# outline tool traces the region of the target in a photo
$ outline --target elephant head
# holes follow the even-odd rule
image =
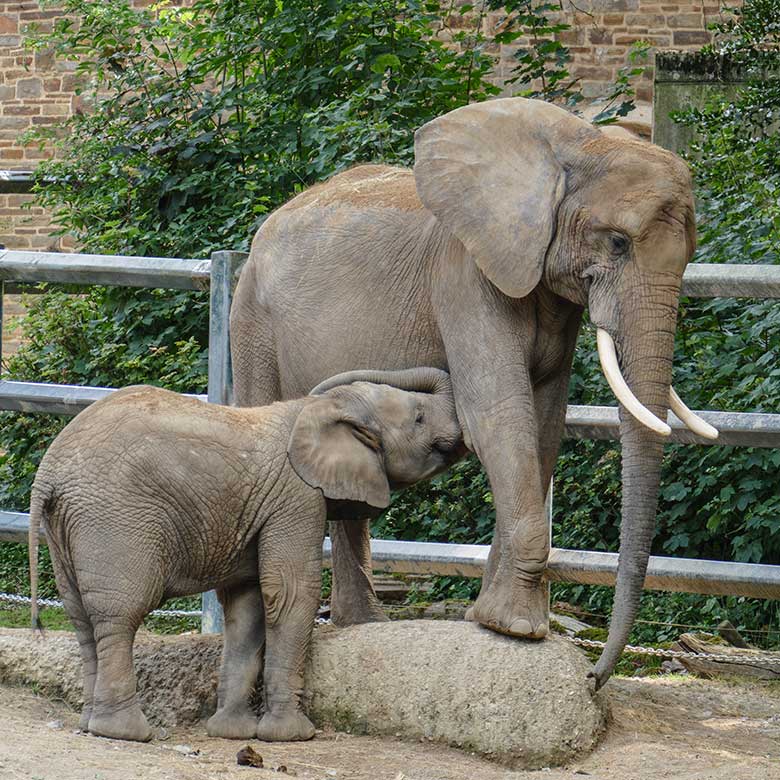
[[[381,509],[389,505],[390,490],[405,487],[442,471],[464,453],[461,435],[448,373],[432,368],[417,368],[400,371],[349,371],[326,380],[310,391],[313,398],[298,416],[291,435],[288,451],[290,461],[297,474],[307,483],[322,490],[327,498],[364,502]]]
[[[414,175],[420,200],[461,243],[486,278],[507,297],[522,298],[541,286],[578,305],[587,307],[596,329],[600,362],[620,405],[623,481],[621,543],[614,609],[606,647],[593,672],[598,688],[608,679],[624,647],[637,612],[654,530],[663,442],[671,430],[665,421],[669,407],[698,434],[714,439],[718,433],[684,406],[670,386],[677,308],[683,272],[695,249],[695,225],[691,178],[685,163],[675,155],[643,141],[610,136],[562,109],[544,102],[514,98],[463,107],[423,126],[416,134]]]

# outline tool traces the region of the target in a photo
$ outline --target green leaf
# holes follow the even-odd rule
[[[371,72],[378,74],[382,74],[388,69],[400,67],[400,59],[394,54],[390,53],[386,53],[375,58],[371,66]]]

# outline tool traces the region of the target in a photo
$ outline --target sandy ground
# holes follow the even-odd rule
[[[472,755],[430,743],[405,743],[398,740],[320,733],[309,743],[270,744],[253,741],[251,746],[263,755],[267,769],[236,766],[236,753],[245,743],[207,738],[202,726],[172,731],[165,739],[142,745],[94,737],[77,732],[78,715],[62,703],[43,698],[26,689],[0,687],[0,779],[7,780],[216,780],[282,777],[274,769],[283,763],[296,777],[314,780],[519,780],[573,780],[579,776],[599,780],[657,780],[675,778],[690,780],[780,780],[780,688],[777,684],[729,683],[677,678],[614,680],[610,683],[613,721],[598,750],[570,767],[532,772],[513,772]]]

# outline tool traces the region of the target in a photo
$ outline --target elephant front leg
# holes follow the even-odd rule
[[[549,554],[549,529],[544,507],[545,491],[542,487],[538,452],[535,446],[517,449],[517,439],[505,440],[496,432],[497,438],[482,458],[493,490],[497,519],[489,558],[490,578],[484,585],[468,617],[498,632],[515,636],[542,639],[549,632],[549,592],[543,577]],[[503,451],[505,456],[497,457]]]
[[[483,367],[481,383],[463,381],[457,399],[459,410],[470,433],[474,449],[486,471],[492,489],[496,516],[496,524],[481,591],[467,617],[501,633],[535,639],[543,638],[549,631],[549,601],[548,588],[543,578],[549,554],[549,526],[544,507],[547,486],[537,430],[535,399],[529,374],[523,363],[516,360],[507,375],[498,375],[488,366]]]
[[[569,370],[563,370],[534,388],[534,421],[526,420],[527,431],[520,437],[524,444],[518,453],[502,462],[493,463],[489,450],[483,454],[491,485],[495,485],[494,498],[497,514],[496,528],[483,583],[483,591],[467,617],[503,633],[533,638],[542,638],[549,632],[549,584],[542,579],[549,555],[550,537],[549,522],[545,503],[564,429]],[[537,433],[537,449],[528,434],[534,427]],[[569,348],[566,357],[569,365],[572,352]],[[520,489],[520,495],[512,490],[513,486]],[[503,445],[512,448],[512,444],[507,442]]]
[[[388,619],[383,612],[373,586],[370,541],[370,521],[366,519],[335,520],[329,524],[332,547],[332,559],[333,581],[331,599],[331,617],[335,625],[343,626],[361,623],[386,621]]]
[[[302,709],[305,664],[311,641],[321,589],[322,545],[324,535],[321,531],[317,539],[304,538],[304,534],[288,536],[281,544],[261,541],[260,548],[261,587],[266,617],[266,651],[264,671],[264,714],[258,725],[256,735],[260,740],[275,741],[308,740],[314,736],[315,728]]]
[[[259,719],[250,706],[250,699],[255,687],[261,667],[265,635],[263,603],[259,585],[256,581],[226,589],[219,589],[217,593],[225,614],[224,641],[218,691],[218,710],[208,721],[206,727],[209,736],[228,738],[250,738],[255,736]]]

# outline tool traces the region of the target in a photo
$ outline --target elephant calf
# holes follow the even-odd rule
[[[62,431],[43,458],[32,490],[29,544],[33,605],[36,599],[38,530],[44,521],[58,588],[77,634],[84,670],[84,707],[80,727],[100,736],[147,741],[152,734],[137,699],[132,657],[133,636],[147,614],[168,598],[216,589],[226,616],[217,712],[206,724],[210,736],[288,740],[312,738],[315,729],[301,709],[304,666],[320,595],[323,538],[327,521],[389,504],[390,490],[434,475],[462,455],[462,441],[447,373],[432,368],[393,372],[352,372],[325,381],[304,398],[252,409],[211,405],[154,387],[126,387],[86,409]],[[259,721],[248,703],[260,670],[265,642],[264,714]]]

